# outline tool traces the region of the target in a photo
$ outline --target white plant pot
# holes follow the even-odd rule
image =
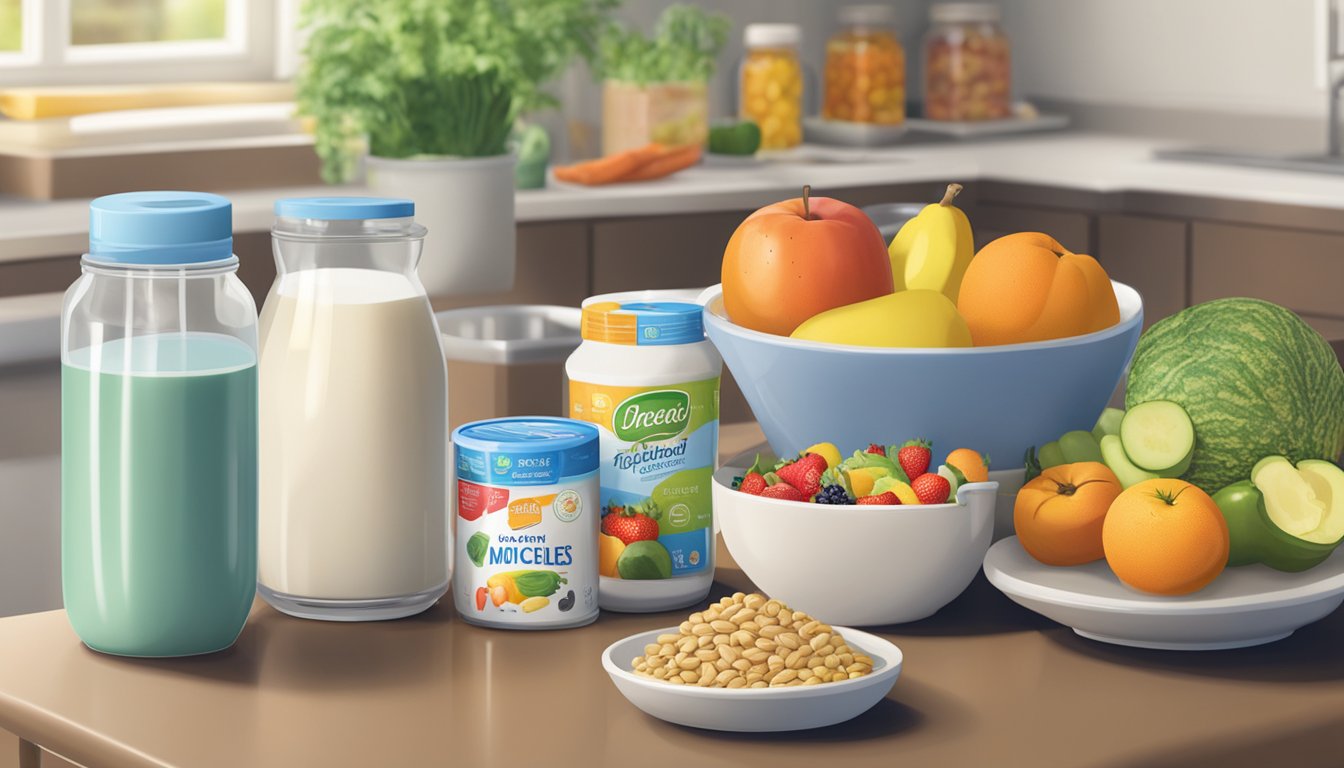
[[[416,203],[416,220],[429,229],[417,273],[431,297],[505,292],[513,287],[516,263],[514,201],[514,158],[512,154],[480,158],[424,158],[396,159],[367,157],[367,186],[380,196],[408,198]]]

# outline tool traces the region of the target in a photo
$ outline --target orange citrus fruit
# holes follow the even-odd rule
[[[1121,493],[1121,485],[1112,471],[1100,462],[1080,462],[1051,467],[1025,484],[1016,497],[1014,509],[1014,527],[1020,543],[1035,559],[1048,565],[1069,566],[1091,562],[1103,558],[1102,535],[1103,521],[1112,502]]]
[[[976,451],[966,448],[959,448],[949,453],[944,463],[959,470],[968,482],[988,482],[988,465],[984,458]]]
[[[1214,580],[1224,569],[1229,555],[1229,531],[1224,517],[1211,497],[1198,487],[1178,479],[1159,478],[1142,482],[1128,488],[1116,498],[1105,518],[1102,538],[1105,557],[1112,570],[1122,582],[1137,590],[1164,595],[1182,595],[1198,591]]]

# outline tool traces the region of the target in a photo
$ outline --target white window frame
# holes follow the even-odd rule
[[[232,81],[272,80],[292,75],[295,55],[294,28],[299,0],[227,0],[225,38],[218,40],[88,45],[70,44],[70,0],[22,0],[22,50],[0,53],[0,86],[99,85],[227,80]]]

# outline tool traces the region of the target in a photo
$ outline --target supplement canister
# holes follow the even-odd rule
[[[486,626],[520,629],[551,629],[582,626],[598,618],[598,431],[593,426],[565,418],[527,417],[480,421],[458,427],[452,434],[455,475],[454,506],[455,546],[453,592],[457,612],[468,622]]]
[[[668,611],[705,600],[711,586],[714,570],[711,483],[717,455],[719,395],[721,360],[713,345],[705,339],[700,304],[663,301],[615,301],[599,296],[585,301],[581,331],[584,341],[566,363],[570,385],[570,416],[596,425],[601,435],[601,518],[598,541],[602,609],[636,612]]]

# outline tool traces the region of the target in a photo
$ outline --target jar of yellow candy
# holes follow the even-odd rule
[[[842,28],[827,44],[822,115],[825,119],[896,126],[904,121],[906,102],[905,75],[905,53],[894,33],[894,8],[890,5],[849,5],[841,9],[839,17]]]
[[[739,111],[742,118],[756,122],[761,127],[761,149],[785,149],[801,144],[804,82],[804,72],[798,56],[797,49],[801,36],[800,28],[793,24],[749,24],[744,31],[745,58],[741,66]]]

